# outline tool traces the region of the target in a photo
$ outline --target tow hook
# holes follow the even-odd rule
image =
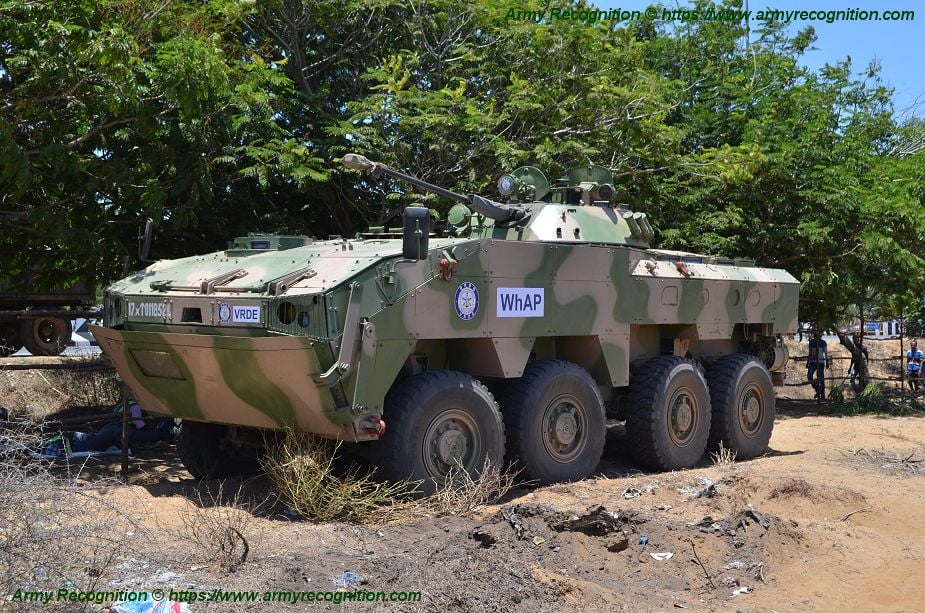
[[[366,420],[364,427],[369,433],[379,437],[383,436],[386,431],[386,422],[380,417],[373,416]]]

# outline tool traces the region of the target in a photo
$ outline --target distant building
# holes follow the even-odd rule
[[[864,325],[864,332],[865,336],[875,338],[895,338],[900,336],[901,330],[901,322],[895,319],[883,320],[877,320],[865,320]],[[851,325],[850,332],[859,332],[861,323],[859,318],[854,318]]]

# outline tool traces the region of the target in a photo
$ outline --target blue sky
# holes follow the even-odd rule
[[[808,50],[802,61],[809,68],[817,68],[827,63],[833,63],[850,55],[855,72],[864,71],[871,60],[876,58],[882,64],[881,76],[885,84],[895,88],[894,101],[898,118],[914,114],[925,118],[925,72],[920,65],[925,59],[925,4],[919,0],[802,0],[776,0],[770,1],[748,0],[749,8],[753,13],[765,9],[788,10],[910,10],[915,11],[915,19],[911,21],[838,21],[830,24],[823,21],[794,21],[791,26],[794,32],[808,25],[814,26],[818,37],[813,50]],[[597,0],[593,3],[602,9],[644,10],[653,0]],[[666,6],[690,7],[688,2],[672,0],[661,0]]]

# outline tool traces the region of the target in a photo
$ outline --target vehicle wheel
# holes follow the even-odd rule
[[[70,320],[50,317],[39,317],[30,319],[25,319],[20,322],[19,334],[21,342],[32,355],[39,356],[53,356],[60,355],[67,347],[71,339],[72,327]]]
[[[0,327],[0,357],[7,357],[17,352],[22,346],[16,326],[12,325]]]
[[[230,439],[227,425],[183,420],[176,441],[177,452],[185,468],[197,479],[208,479],[229,477],[257,472],[258,466],[256,449],[235,445]]]
[[[396,385],[387,397],[384,416],[388,429],[385,435],[377,442],[376,459],[379,474],[389,480],[398,481],[406,479],[422,482],[418,490],[429,495],[445,483],[452,470],[460,467],[473,477],[477,476],[484,466],[486,458],[496,467],[500,467],[504,458],[504,426],[495,400],[482,383],[466,374],[453,371],[430,371],[409,378]]]
[[[710,368],[707,377],[712,403],[712,423],[709,444],[710,448],[718,448],[721,441],[726,448],[735,451],[737,459],[751,459],[764,453],[767,449],[774,424],[776,402],[770,372],[760,360],[750,355],[736,354],[718,359]]]
[[[633,454],[639,463],[656,470],[672,470],[693,467],[704,454],[710,432],[711,410],[710,397],[706,382],[698,365],[692,360],[676,356],[664,356],[648,360],[631,381],[626,413],[626,432]]]
[[[547,360],[529,364],[520,379],[509,382],[500,400],[507,436],[508,459],[511,463],[522,468],[526,478],[544,484],[582,479],[591,475],[599,463],[603,450],[606,432],[606,417],[602,399],[595,382],[587,371],[573,363],[559,360]]]

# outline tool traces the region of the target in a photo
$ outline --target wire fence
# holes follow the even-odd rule
[[[816,372],[811,382],[808,378],[798,382],[785,382],[784,387],[797,387],[812,386],[814,381],[838,382],[843,384],[849,380],[860,380],[860,374],[852,371],[850,363],[854,361],[853,356],[828,356],[826,368],[822,371],[827,374],[820,378]],[[903,354],[894,356],[862,358],[866,364],[877,363],[896,363],[895,369],[898,374],[894,376],[881,376],[868,373],[865,381],[892,382],[903,388],[910,379],[906,374],[905,363],[906,358]],[[790,356],[790,362],[798,362],[808,363],[809,355]],[[849,362],[849,366],[843,366],[843,362]],[[925,379],[922,386],[925,390]]]

